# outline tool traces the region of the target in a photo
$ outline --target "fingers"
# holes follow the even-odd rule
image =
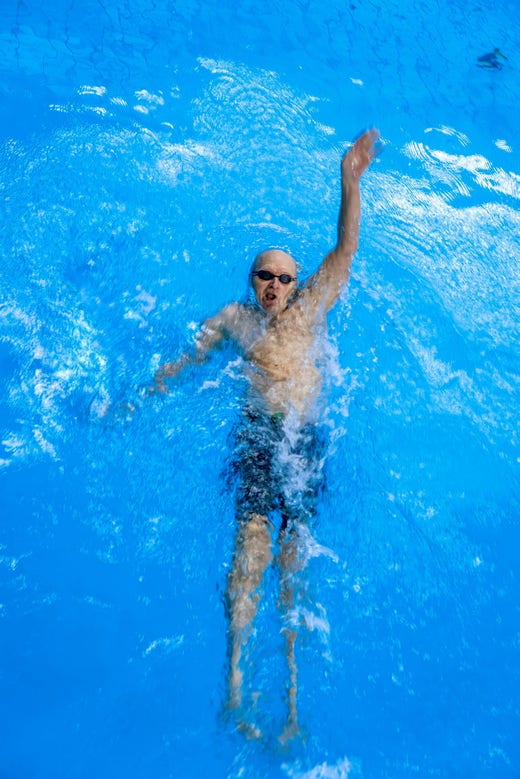
[[[352,148],[366,151],[371,160],[380,154],[383,149],[383,144],[380,137],[380,134],[377,128],[370,128],[361,134],[356,140]]]
[[[384,145],[380,138],[380,134],[377,128],[370,128],[359,135],[355,140],[353,144],[343,157],[342,164],[343,176],[350,177],[359,178],[366,169],[377,156],[382,152]]]
[[[160,378],[161,379],[155,379],[155,383],[148,388],[148,391],[152,394],[158,394],[156,393],[166,394],[168,393],[168,389],[164,381]]]
[[[367,131],[366,135],[369,136],[370,142],[370,154],[371,160],[375,159],[382,152],[384,148],[384,144],[381,139],[380,134],[377,128],[372,128]]]

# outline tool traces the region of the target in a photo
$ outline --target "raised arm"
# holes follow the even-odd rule
[[[349,277],[352,259],[358,247],[360,215],[360,178],[381,149],[378,130],[372,128],[361,135],[343,157],[341,164],[341,202],[338,220],[337,243],[334,249],[326,256],[318,270],[309,280],[307,285],[316,303],[327,310],[334,304]]]
[[[205,320],[196,339],[193,350],[183,353],[178,360],[165,363],[159,367],[154,378],[154,385],[149,389],[163,393],[168,392],[165,380],[177,376],[186,366],[204,363],[210,352],[228,337],[231,322],[236,315],[238,304],[230,304],[215,316]]]

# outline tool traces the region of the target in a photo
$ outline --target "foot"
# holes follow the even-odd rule
[[[290,717],[287,722],[285,727],[282,733],[279,737],[279,741],[282,746],[286,746],[293,740],[301,736],[301,732],[297,720],[294,718]]]
[[[259,740],[263,737],[262,731],[253,724],[254,723],[249,723],[237,716],[237,730],[245,736],[249,740]]]

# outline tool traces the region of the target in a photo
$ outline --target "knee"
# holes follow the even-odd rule
[[[255,582],[272,560],[272,543],[270,527],[270,523],[267,517],[259,514],[251,514],[248,518],[241,521],[237,536],[233,567],[230,573],[228,584],[234,584],[240,582]]]
[[[242,526],[247,540],[247,545],[253,556],[262,558],[265,557],[272,558],[272,554],[271,550],[272,540],[271,534],[272,528],[272,524],[267,516],[259,514],[251,514],[249,520]]]

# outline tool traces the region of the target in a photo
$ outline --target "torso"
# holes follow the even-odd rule
[[[268,414],[289,413],[292,408],[303,421],[314,407],[321,388],[321,374],[316,364],[317,352],[317,338],[320,324],[311,306],[306,306],[305,295],[301,296],[280,314],[270,319],[261,309],[246,305],[237,306],[230,323],[229,335],[240,347],[249,365],[248,375],[250,382],[251,394],[255,402],[262,402]]]

